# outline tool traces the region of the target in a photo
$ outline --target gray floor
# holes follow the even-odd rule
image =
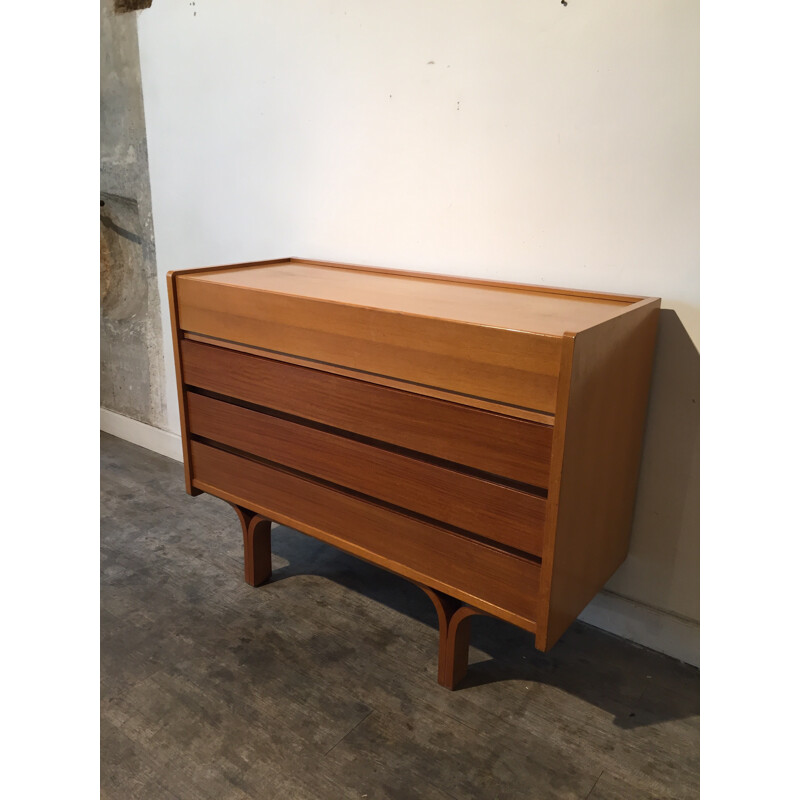
[[[102,434],[101,773],[103,799],[214,798],[344,799],[609,798],[693,798],[699,795],[699,671],[577,622],[547,656],[535,651],[533,636],[493,618],[474,619],[469,677],[461,689],[451,693],[436,684],[437,635],[433,607],[420,590],[408,582],[284,527],[273,528],[273,583],[255,590],[243,582],[240,530],[232,508],[214,497],[185,495],[181,464]]]

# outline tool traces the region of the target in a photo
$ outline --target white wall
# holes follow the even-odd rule
[[[402,0],[171,1],[161,0],[139,15],[139,36],[160,285],[168,270],[289,255],[663,297],[664,307],[631,555],[608,586],[617,594],[690,620],[699,620],[697,379],[699,321],[699,7],[695,0],[571,0],[566,8],[557,0]],[[178,419],[167,308],[163,301],[169,426],[177,432]]]

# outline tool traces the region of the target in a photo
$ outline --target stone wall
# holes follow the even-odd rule
[[[160,428],[166,428],[166,413],[164,397],[164,365],[159,294],[157,280],[145,125],[140,73],[136,12],[116,13],[114,0],[101,0],[101,85],[100,250],[101,306],[101,407]]]

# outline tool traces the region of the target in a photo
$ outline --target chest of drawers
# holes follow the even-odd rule
[[[289,259],[171,272],[168,277],[187,492],[207,492],[232,503],[243,528],[245,579],[256,586],[270,579],[270,522],[285,524],[414,581],[434,601],[440,624],[439,682],[452,689],[466,672],[470,617],[478,612],[494,615],[535,633],[536,648],[548,650],[624,560],[628,548],[660,300]]]

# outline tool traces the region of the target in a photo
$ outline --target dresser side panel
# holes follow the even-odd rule
[[[548,650],[619,567],[627,555],[635,501],[660,304],[659,299],[649,298],[623,314],[594,328],[565,337],[565,357],[561,368],[570,370],[561,376],[553,442],[553,454],[542,569],[541,597],[536,645],[538,649]]]

